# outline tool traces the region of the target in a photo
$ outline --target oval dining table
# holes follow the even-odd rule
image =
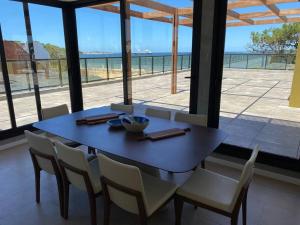
[[[191,129],[184,135],[154,141],[146,139],[141,140],[141,134],[136,134],[128,132],[124,129],[116,129],[110,128],[108,124],[104,123],[93,125],[77,125],[76,120],[91,116],[98,116],[102,114],[113,113],[121,113],[123,112],[110,110],[110,107],[99,107],[53,118],[34,123],[33,126],[38,129],[63,138],[107,153],[143,164],[152,167],[174,173],[183,173],[193,170],[197,165],[214,151],[222,142],[226,136],[225,132],[218,129],[202,127],[176,121],[147,116],[150,121],[148,127],[144,130],[144,134],[174,128]]]

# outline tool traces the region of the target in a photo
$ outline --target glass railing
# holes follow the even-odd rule
[[[266,69],[289,70],[293,70],[295,66],[295,55],[291,54],[278,55],[272,54],[224,54],[224,68],[249,69]],[[86,83],[98,81],[104,81],[122,78],[122,61],[121,57],[96,57],[94,58],[81,58],[80,61],[81,75],[82,83]],[[41,59],[36,60],[38,77],[38,84],[40,89],[46,89],[58,87],[63,87],[68,85],[68,76],[66,59]],[[144,55],[140,56],[132,56],[132,76],[135,77],[149,75],[162,75],[170,73],[172,68],[172,59],[171,55]],[[8,60],[7,62],[11,87],[13,92],[26,91],[33,91],[32,73],[30,69],[30,60]],[[183,54],[178,55],[177,66],[178,71],[190,70],[191,64],[191,54]],[[0,88],[0,93],[4,93],[4,90]]]

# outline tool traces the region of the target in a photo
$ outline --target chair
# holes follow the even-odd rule
[[[83,152],[75,148],[70,147],[58,142],[56,144],[57,149],[58,161],[62,172],[62,176],[64,187],[64,218],[68,219],[69,193],[69,185],[72,184],[77,188],[83,191],[87,192],[89,199],[91,219],[91,225],[97,225],[96,210],[96,198],[101,194],[102,190],[100,182],[100,175],[99,171],[98,160],[96,159],[89,162],[86,159]]]
[[[250,158],[245,165],[243,171],[239,180],[235,180],[204,169],[198,168],[183,186],[178,189],[176,193],[175,202],[176,225],[181,225],[181,217],[183,205],[183,202],[187,202],[197,206],[205,208],[221,214],[231,218],[231,225],[238,225],[238,217],[241,204],[243,207],[243,225],[246,225],[247,197],[248,189],[254,173],[254,164],[259,151],[257,146],[255,147]]]
[[[111,106],[111,108],[112,110],[121,111],[125,112],[129,114],[132,114],[134,110],[133,105],[129,105],[117,104],[112,103]]]
[[[189,123],[194,125],[203,126],[207,127],[207,116],[203,115],[193,114],[189,114],[180,112],[176,112],[175,117],[175,121]]]
[[[33,165],[35,177],[36,201],[38,203],[40,203],[40,174],[42,170],[49,174],[56,176],[59,197],[60,209],[60,213],[63,217],[63,183],[57,160],[57,155],[54,147],[51,141],[47,138],[41,135],[38,135],[26,130],[24,132],[28,142],[29,146],[29,150]]]
[[[176,185],[159,179],[150,175],[141,173],[138,167],[125,164],[115,161],[100,153],[98,156],[101,173],[101,181],[104,198],[104,225],[109,225],[110,209],[111,202],[115,204],[121,208],[129,212],[139,216],[140,224],[143,225],[147,225],[147,218],[167,203],[172,199],[177,187]]]
[[[62,104],[54,107],[47,108],[43,108],[41,111],[42,116],[42,120],[45,120],[60,116],[69,114],[69,110],[67,105],[66,104]],[[76,147],[80,145],[78,143],[71,141],[65,139],[48,133],[45,133],[45,134],[52,142],[59,141],[73,147]]]
[[[151,108],[147,108],[145,111],[145,115],[150,116],[156,117],[169,120],[171,119],[171,113],[170,111],[155,109]]]
[[[43,108],[41,111],[42,115],[42,118],[43,120],[50,119],[55,117],[69,114],[69,110],[67,105],[65,104],[61,104],[63,105],[59,105],[54,107],[47,108]]]
[[[175,121],[187,123],[194,125],[203,126],[207,127],[207,117],[203,115],[194,114],[190,114],[178,112],[176,112],[175,115]],[[205,168],[205,163],[204,159],[201,163],[201,167],[204,168]]]
[[[67,105],[66,104],[62,104],[54,107],[47,108],[43,108],[41,111],[43,120],[49,119],[60,116],[67,115],[69,114],[69,110]],[[47,133],[44,134],[53,142],[59,141],[67,145],[72,147],[76,147],[80,146],[80,144],[54,135]],[[88,147],[88,154],[86,154],[86,158],[88,158],[91,156],[87,155],[92,153],[95,154],[95,149]]]

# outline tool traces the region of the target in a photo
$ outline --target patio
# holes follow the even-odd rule
[[[224,143],[250,148],[259,143],[263,151],[293,158],[300,158],[300,109],[288,107],[288,98],[290,94],[291,82],[293,75],[293,71],[273,70],[254,70],[224,69],[222,92],[221,109],[220,128],[225,130],[229,135]],[[133,80],[133,101],[135,105],[137,113],[143,113],[144,108],[149,106],[182,111],[188,111],[189,99],[189,84],[190,80],[185,78],[191,72],[187,71],[178,73],[178,93],[174,95],[170,94],[171,74],[146,76]],[[123,101],[122,92],[122,84],[121,80],[101,83],[96,82],[83,85],[83,97],[85,109],[100,106],[107,105],[111,103],[118,103]],[[14,98],[17,122],[18,125],[35,122],[37,119],[33,95],[16,94]],[[67,88],[41,92],[41,101],[43,107],[49,107],[60,104],[69,103],[69,93]],[[7,111],[7,106],[5,101],[0,101],[1,107],[5,109],[1,114],[0,118],[1,130],[10,126]]]

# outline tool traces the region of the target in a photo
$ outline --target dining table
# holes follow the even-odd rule
[[[181,122],[154,117],[150,116],[146,116],[149,120],[149,124],[146,128],[143,133],[136,133],[128,132],[124,129],[116,129],[111,127],[106,123],[95,124],[91,125],[85,124],[78,125],[75,121],[88,117],[101,115],[111,113],[121,114],[122,112],[113,110],[109,107],[102,107],[85,110],[41,121],[34,123],[33,126],[38,129],[57,136],[98,150],[105,153],[169,172],[176,173],[183,173],[193,170],[202,161],[212,153],[223,141],[226,137],[226,133],[219,129],[203,127]],[[141,138],[146,134],[153,132],[159,131],[175,128],[190,130],[183,135],[156,140],[152,140]],[[139,113],[132,113],[135,115],[145,116]]]

